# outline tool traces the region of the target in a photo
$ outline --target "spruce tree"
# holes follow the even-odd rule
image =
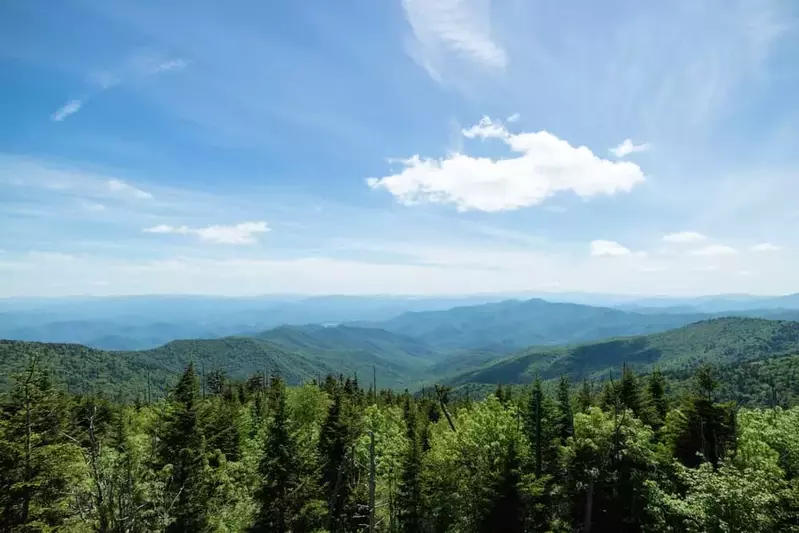
[[[577,396],[577,407],[578,411],[583,413],[587,412],[589,408],[593,405],[593,394],[590,382],[586,379],[582,380],[582,384]]]
[[[0,531],[19,532],[36,532],[59,528],[71,514],[66,504],[79,459],[79,448],[65,437],[68,420],[68,407],[66,398],[56,390],[48,372],[40,369],[34,357],[24,373],[16,377],[12,389],[0,413]]]
[[[631,410],[635,416],[640,416],[642,409],[641,389],[637,378],[634,372],[626,363],[623,367],[622,377],[617,387],[618,399],[622,407]]]
[[[251,529],[252,532],[265,533],[269,532],[280,533],[291,531],[298,509],[295,497],[299,482],[298,448],[294,439],[290,432],[286,399],[285,385],[280,377],[276,375],[272,377],[269,389],[270,411],[272,415],[262,456],[259,467],[259,474],[261,478],[261,485],[257,495],[259,509],[255,523]]]
[[[186,369],[173,392],[172,405],[167,421],[166,435],[160,446],[160,458],[163,465],[171,465],[170,477],[167,481],[167,491],[175,499],[169,514],[172,520],[167,529],[167,533],[188,532],[202,532],[207,530],[210,494],[210,489],[207,477],[207,462],[205,454],[205,440],[199,425],[198,414],[200,399],[200,386],[192,363]]]
[[[406,397],[404,412],[406,425],[406,434],[408,442],[408,448],[403,459],[402,470],[398,492],[398,519],[401,531],[408,533],[418,533],[422,528],[423,513],[421,476],[422,468],[422,446],[418,432],[418,426],[417,409],[410,397]]]
[[[558,414],[557,429],[561,442],[565,442],[568,437],[572,436],[574,432],[573,413],[571,402],[570,383],[568,376],[562,375],[558,384],[557,397]]]
[[[508,442],[506,453],[503,459],[501,471],[494,488],[494,500],[480,527],[480,531],[486,533],[523,533],[525,522],[524,502],[520,491],[521,475],[521,462],[515,440],[511,439]]]
[[[659,368],[655,368],[647,379],[647,393],[645,414],[644,419],[650,426],[657,430],[664,424],[669,407],[668,400],[666,396],[666,379]]]

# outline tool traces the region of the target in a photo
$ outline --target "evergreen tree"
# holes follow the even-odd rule
[[[24,373],[15,377],[15,382],[7,400],[2,406],[0,418],[0,532],[36,532],[57,529],[71,514],[67,504],[70,489],[76,478],[79,461],[79,448],[65,437],[68,420],[68,407],[66,399],[56,390],[48,373],[39,368],[34,357]]]
[[[668,399],[666,396],[666,379],[659,368],[655,368],[648,377],[647,382],[647,391],[646,408],[641,416],[645,422],[657,430],[664,424],[669,407]]]
[[[199,425],[198,416],[200,397],[199,382],[193,366],[190,362],[174,390],[172,405],[166,424],[167,428],[165,438],[160,444],[160,460],[168,472],[167,491],[175,499],[170,511],[171,522],[167,528],[167,533],[188,532],[200,533],[207,530],[210,494],[210,488],[207,477],[207,462],[205,454],[205,440]]]
[[[365,495],[356,490],[358,475],[355,463],[354,446],[357,431],[351,399],[355,396],[351,381],[349,387],[336,388],[325,421],[322,426],[319,439],[319,454],[322,462],[320,484],[327,503],[327,529],[334,533],[350,531],[362,525],[368,514],[359,512],[359,506],[364,504]]]
[[[579,412],[587,412],[589,408],[593,405],[593,393],[591,387],[591,383],[586,379],[582,380],[582,384],[577,396],[577,408]]]
[[[562,375],[558,384],[557,397],[558,414],[557,427],[558,436],[560,437],[561,442],[565,442],[568,437],[572,436],[574,431],[573,412],[571,403],[570,382],[568,376]]]
[[[291,531],[294,519],[298,512],[298,505],[295,497],[299,482],[299,467],[297,459],[297,446],[290,432],[286,399],[285,386],[281,378],[276,375],[271,378],[270,389],[270,411],[272,415],[263,454],[259,467],[259,474],[261,478],[261,485],[257,495],[257,500],[260,507],[252,532],[265,533],[269,532],[284,533]]]
[[[618,388],[617,397],[621,407],[632,411],[635,416],[640,416],[642,409],[642,403],[640,386],[637,378],[634,372],[628,365],[624,364],[621,379],[617,386]]]
[[[514,439],[509,439],[508,446],[502,465],[499,477],[494,488],[494,501],[480,528],[480,532],[491,533],[520,533],[524,532],[525,519],[524,502],[520,491],[521,475],[521,460],[517,449],[517,445]]]
[[[423,515],[421,475],[422,467],[422,447],[418,432],[417,409],[410,397],[406,397],[405,408],[406,436],[409,444],[403,460],[401,477],[399,482],[397,503],[398,507],[398,518],[400,530],[406,533],[416,533],[422,530],[422,519]]]
[[[715,467],[726,453],[732,451],[735,443],[735,409],[731,403],[721,404],[714,402],[714,391],[719,387],[711,367],[705,364],[695,372],[693,392],[685,397],[675,422],[676,428],[672,428],[671,432],[674,436],[674,455],[686,466],[694,467],[707,460]]]

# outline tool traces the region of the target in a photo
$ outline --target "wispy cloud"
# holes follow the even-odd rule
[[[751,247],[749,251],[756,252],[775,252],[783,249],[779,246],[769,242],[765,242],[763,243],[757,244]]]
[[[408,50],[410,54],[419,65],[426,69],[435,80],[442,81],[442,71],[446,70],[449,63],[464,61],[483,69],[498,70],[504,69],[508,62],[506,51],[492,39],[490,12],[490,0],[403,0],[403,6],[413,34]]]
[[[615,147],[610,149],[610,152],[614,154],[618,158],[622,158],[632,153],[643,152],[650,150],[652,146],[650,143],[634,144],[632,140],[628,138],[623,141],[622,143]]]
[[[736,249],[729,246],[717,244],[713,244],[696,250],[690,251],[691,255],[698,256],[717,256],[734,255],[738,253]]]
[[[704,241],[708,238],[700,233],[693,231],[684,231],[667,234],[663,236],[662,240],[667,243],[680,244],[690,244]]]
[[[257,242],[256,235],[270,231],[266,222],[260,221],[256,222],[246,222],[233,225],[214,225],[201,228],[190,228],[184,225],[180,226],[160,225],[144,229],[144,233],[186,235],[193,234],[205,241],[218,244],[232,244],[236,245],[253,244]]]
[[[592,256],[599,257],[613,257],[630,256],[634,254],[630,249],[614,241],[602,240],[595,240],[590,243],[590,252]]]
[[[51,116],[51,120],[59,122],[64,120],[73,114],[77,113],[81,109],[82,105],[82,100],[74,99],[69,101],[61,107],[54,112]]]
[[[521,117],[519,113],[515,113],[507,117],[506,121],[510,123],[517,122]]]
[[[406,206],[424,202],[455,204],[460,211],[475,210],[493,212],[516,209],[536,205],[559,192],[569,191],[583,198],[627,192],[644,180],[643,172],[636,164],[629,162],[616,162],[599,158],[586,147],[575,147],[545,131],[513,134],[502,125],[484,117],[478,124],[462,131],[466,138],[499,139],[519,156],[493,160],[485,157],[474,157],[458,152],[441,159],[423,158],[417,154],[403,161],[404,168],[400,173],[378,178],[367,178],[367,185],[374,189],[386,189]]]
[[[109,179],[107,182],[107,187],[112,193],[131,196],[140,199],[149,199],[154,196],[148,192],[135,187],[119,179]]]
[[[133,54],[116,69],[106,70],[92,70],[86,77],[85,81],[90,87],[82,98],[70,100],[51,115],[51,120],[59,122],[64,120],[81,109],[87,101],[101,93],[124,83],[172,71],[181,70],[187,67],[188,63],[184,58],[166,58],[161,55],[148,52],[139,52]]]

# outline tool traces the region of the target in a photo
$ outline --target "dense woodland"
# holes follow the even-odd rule
[[[751,408],[734,401],[722,402],[716,373],[708,366],[699,367],[678,394],[670,394],[671,383],[660,370],[639,377],[629,368],[603,383],[536,380],[524,387],[499,388],[485,399],[454,398],[445,386],[426,389],[415,395],[363,387],[356,378],[332,377],[288,388],[278,374],[231,381],[219,370],[201,377],[190,363],[168,396],[123,403],[63,390],[43,365],[33,358],[3,396],[0,420],[0,530],[19,532],[182,532],[231,531],[274,532],[349,531],[458,532],[586,531],[717,532],[799,532],[799,407],[783,408],[774,385],[765,405]]]

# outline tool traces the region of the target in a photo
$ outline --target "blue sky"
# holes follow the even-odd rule
[[[799,4],[790,0],[629,2],[497,0],[430,0],[269,2],[39,1],[1,3],[0,9],[0,297],[169,293],[247,294],[280,293],[381,293],[428,294],[527,291],[576,291],[680,295],[729,292],[784,293],[799,291],[796,268],[799,246]]]

